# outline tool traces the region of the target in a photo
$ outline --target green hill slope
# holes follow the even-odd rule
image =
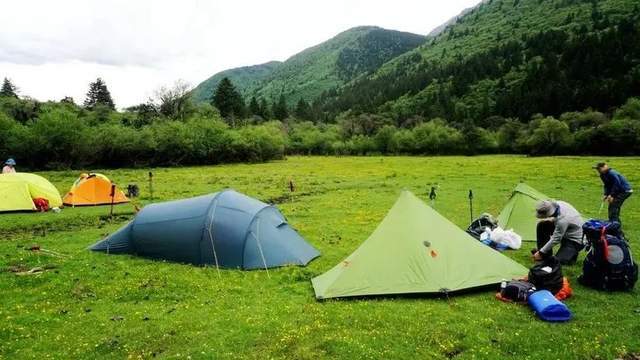
[[[336,96],[325,99],[325,111],[334,114],[348,110],[363,112],[385,113],[397,119],[418,116],[429,118],[438,116],[458,121],[469,118],[479,120],[494,115],[527,118],[536,113],[554,114],[591,107],[605,111],[620,104],[630,96],[637,96],[640,91],[640,17],[638,1],[626,0],[583,1],[579,0],[493,0],[484,2],[461,17],[453,24],[421,46],[403,54],[382,65],[375,73],[359,78],[343,87]]]
[[[292,56],[284,62],[272,67],[266,71],[256,71],[251,73],[244,68],[228,70],[215,75],[198,86],[193,98],[199,102],[206,98],[200,94],[212,92],[221,77],[229,76],[245,97],[254,96],[271,100],[277,98],[281,93],[285,95],[289,103],[294,103],[300,98],[310,101],[316,98],[325,91],[339,87],[361,75],[375,70],[387,61],[422,44],[426,38],[420,35],[367,26],[353,28],[341,33],[329,40]]]
[[[260,81],[268,77],[276,69],[283,63],[276,61],[272,61],[267,63],[258,65],[235,68],[217,73],[201,83],[192,91],[192,96],[195,102],[209,102],[214,91],[220,82],[224,77],[228,77],[242,94],[246,96],[246,90],[250,88]]]

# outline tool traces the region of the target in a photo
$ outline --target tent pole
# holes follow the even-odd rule
[[[149,178],[149,188],[151,201],[155,200],[154,199],[153,194],[153,174],[150,170],[148,174]]]
[[[211,219],[208,228],[207,226],[208,233],[212,248],[214,260],[216,267],[217,273],[219,278],[221,277],[217,255],[215,248],[213,236],[213,231],[212,231],[214,219],[215,212],[217,205],[217,199],[213,201],[215,201],[213,210],[211,215]]]
[[[468,194],[470,207],[470,223],[472,223],[474,221],[473,216],[473,193],[472,189],[470,189]]]
[[[113,214],[114,202],[115,193],[116,185],[113,183],[111,183],[110,198],[111,196],[110,213],[110,218],[113,218]]]
[[[257,242],[258,247],[263,263],[265,269],[269,278],[270,278],[270,274],[268,269],[262,248],[259,238],[260,220],[258,217],[257,222],[257,227],[256,232],[259,234],[254,234],[254,236]]]
[[[435,186],[431,186],[430,195],[429,193],[429,198],[431,202],[431,207],[434,208],[435,208],[435,203],[437,195],[436,192],[436,188]]]

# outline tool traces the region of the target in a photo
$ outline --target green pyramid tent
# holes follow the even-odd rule
[[[317,299],[341,297],[420,293],[438,293],[454,291],[498,283],[503,280],[526,275],[528,270],[516,262],[476,240],[442,216],[410,192],[404,190],[398,200],[371,236],[347,258],[326,273],[311,279]]]
[[[519,183],[514,190],[508,202],[498,216],[498,225],[504,229],[512,229],[521,236],[523,241],[536,241],[536,229],[537,221],[535,207],[536,203],[541,200],[551,199],[544,194],[523,183]]]

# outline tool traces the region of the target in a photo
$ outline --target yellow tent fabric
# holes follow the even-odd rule
[[[82,174],[74,183],[69,191],[65,196],[63,200],[64,204],[76,206],[89,205],[103,205],[112,203],[111,194],[112,181],[104,175],[98,173]],[[113,202],[115,204],[130,202],[122,191],[116,187]]]
[[[58,207],[62,206],[62,199],[57,189],[49,181],[42,177],[34,174],[26,173],[12,173],[8,174],[0,174],[0,212],[13,211],[36,210],[33,201],[36,198],[44,198],[48,200],[50,207]]]

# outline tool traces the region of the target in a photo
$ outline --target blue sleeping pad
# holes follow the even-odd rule
[[[555,298],[553,294],[547,290],[540,290],[535,292],[528,297],[528,302],[530,306],[542,320],[552,322],[562,322],[570,320],[572,316],[572,314],[566,305]]]

